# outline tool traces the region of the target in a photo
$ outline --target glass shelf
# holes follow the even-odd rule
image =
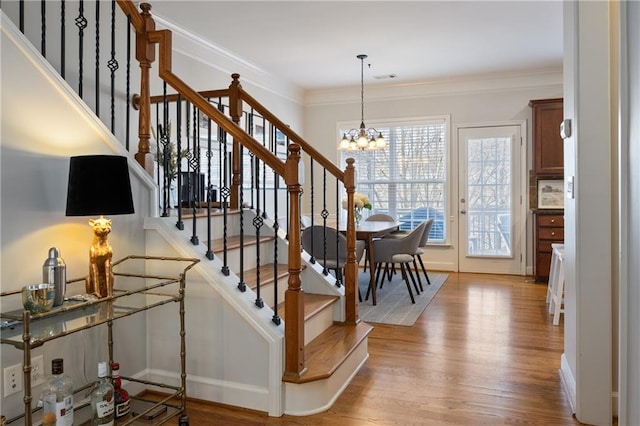
[[[0,343],[11,345],[24,352],[24,360],[30,360],[30,350],[41,345],[47,342],[83,330],[106,324],[109,331],[109,353],[111,359],[113,342],[112,335],[112,323],[118,319],[173,302],[179,302],[179,309],[181,328],[180,332],[181,346],[184,347],[184,296],[186,272],[198,263],[199,259],[171,257],[137,256],[130,256],[113,263],[114,280],[128,289],[114,288],[112,296],[99,299],[91,297],[80,297],[84,300],[66,300],[62,305],[44,313],[32,314],[22,309],[0,313]],[[171,392],[167,398],[159,402],[145,400],[142,398],[131,396],[132,412],[137,412],[139,416],[132,415],[117,421],[115,425],[139,425],[162,424],[179,415],[184,415],[186,407],[185,383],[186,373],[182,370],[182,385],[178,387],[124,377],[121,379],[158,387]],[[122,272],[130,261],[165,262],[160,268],[167,269],[166,261],[187,264],[178,275],[157,275]],[[25,410],[23,414],[8,420],[7,424],[16,425],[30,424],[40,426],[41,409],[32,410],[30,405],[31,395],[30,377],[31,365],[23,365],[25,387],[24,392]],[[90,388],[90,384],[79,389],[74,411],[74,424],[89,424],[90,416],[90,407],[82,390]],[[157,417],[145,420],[142,413],[156,407],[163,407]],[[1,293],[0,298],[21,296],[21,290]],[[75,279],[66,283],[82,283],[85,279]],[[184,369],[184,352],[181,351],[181,364]],[[151,263],[145,263],[144,268],[151,267]],[[179,404],[174,404],[176,398],[180,400]],[[143,264],[137,263],[139,269]]]

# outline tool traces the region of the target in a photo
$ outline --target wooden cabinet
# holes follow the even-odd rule
[[[532,100],[528,103],[532,107],[533,137],[533,153],[532,174],[537,176],[541,175],[554,176],[563,176],[563,141],[560,135],[560,125],[563,119],[563,98],[557,98],[555,99]]]
[[[535,242],[534,246],[535,282],[548,282],[552,250],[551,244],[555,243],[564,243],[564,217],[562,211],[557,211],[538,211],[534,213],[535,221]]]
[[[539,179],[560,178],[564,175],[563,150],[563,141],[560,135],[560,125],[563,119],[563,98],[557,98],[553,99],[530,100],[529,104],[532,109],[532,125],[533,141],[532,150],[533,156],[530,174],[530,200],[534,215],[534,273],[536,282],[548,282],[552,251],[551,244],[564,242],[564,219],[563,210],[550,210],[538,209],[537,199]]]

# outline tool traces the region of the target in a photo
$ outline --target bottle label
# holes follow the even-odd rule
[[[97,412],[98,418],[103,418],[111,416],[114,412],[114,403],[113,399],[108,400],[110,401],[99,401],[96,405]]]
[[[120,403],[116,404],[115,409],[115,414],[116,418],[119,418],[125,416],[129,413],[130,409],[130,402],[131,401],[127,400]]]
[[[63,401],[56,403],[56,407],[57,419],[56,426],[73,426],[74,413],[73,406],[73,396],[69,395],[64,398]]]

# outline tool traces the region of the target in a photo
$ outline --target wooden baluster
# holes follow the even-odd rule
[[[240,144],[234,137],[232,148],[232,181],[230,199],[230,208],[235,209],[239,209],[239,193],[241,189],[241,164],[242,160],[240,156]],[[242,112],[241,86],[239,81],[240,75],[236,73],[232,74],[233,81],[229,87],[229,111],[233,122],[239,125]]]
[[[347,167],[344,173],[344,184],[347,194],[347,216],[346,227],[347,231],[346,235],[347,241],[347,263],[345,266],[345,296],[346,322],[353,324],[359,322],[358,311],[358,299],[357,295],[358,289],[358,266],[356,260],[356,237],[354,217],[355,172],[354,158],[347,158]]]
[[[141,3],[142,14],[143,24],[141,30],[137,30],[136,45],[136,58],[139,62],[141,71],[140,93],[138,102],[139,110],[139,136],[138,151],[135,155],[135,158],[142,167],[151,175],[153,175],[154,161],[153,155],[150,151],[150,89],[149,76],[151,65],[155,60],[155,44],[150,42],[148,38],[148,33],[155,30],[155,22],[150,14],[151,6],[149,3]]]
[[[285,365],[284,378],[298,379],[306,370],[305,364],[304,343],[304,292],[301,286],[300,274],[301,270],[300,231],[300,208],[299,204],[301,187],[299,181],[300,146],[296,144],[289,144],[289,156],[286,161],[284,178],[287,185],[290,199],[289,236],[289,244],[288,248],[289,266],[288,288],[285,293]]]

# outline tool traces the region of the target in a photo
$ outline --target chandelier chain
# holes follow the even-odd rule
[[[356,56],[361,62],[361,123],[359,129],[352,129],[344,133],[339,145],[339,149],[352,151],[359,150],[372,150],[381,149],[386,147],[386,142],[382,133],[374,128],[366,128],[364,121],[364,61],[368,56],[365,54],[360,54]]]
[[[364,55],[359,55],[359,56],[361,60],[361,126],[364,126],[364,82],[363,73],[364,59],[368,56]]]

